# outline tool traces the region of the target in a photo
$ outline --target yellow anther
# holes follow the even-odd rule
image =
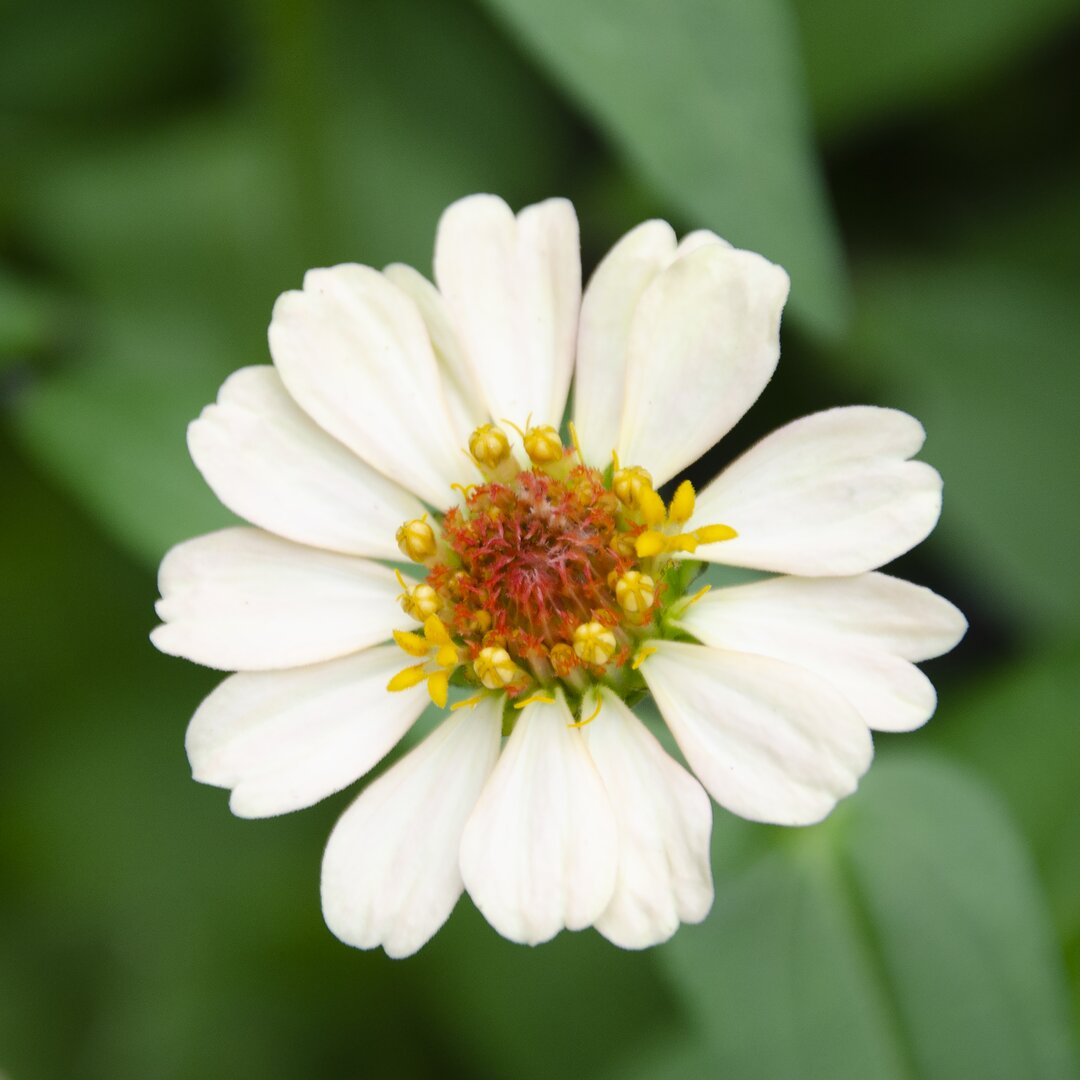
[[[424,669],[424,665],[420,664],[405,668],[395,674],[387,684],[387,690],[393,692],[403,691],[417,685],[428,677]]]
[[[654,528],[664,522],[666,516],[666,512],[662,498],[650,488],[640,492],[638,496],[638,505],[647,526]]]
[[[429,675],[427,679],[427,689],[432,701],[440,708],[445,708],[447,701],[449,681],[449,673],[445,670],[439,670]]]
[[[469,449],[472,456],[479,464],[488,468],[495,468],[506,459],[510,451],[509,441],[505,433],[499,428],[492,424],[483,424],[472,433],[469,440]]]
[[[666,538],[660,533],[653,530],[649,530],[639,535],[635,541],[635,552],[639,558],[646,558],[656,555],[665,550],[666,544]]]
[[[735,538],[739,535],[735,529],[727,525],[715,524],[702,527],[695,530],[693,534],[700,543],[713,543]]]
[[[396,538],[400,550],[411,560],[418,563],[422,563],[434,556],[437,549],[436,539],[434,531],[424,518],[410,520],[397,529]]]
[[[644,662],[649,657],[658,651],[656,647],[646,647],[639,650],[635,656],[631,666],[633,670],[637,670]]]
[[[644,468],[634,466],[619,468],[617,455],[613,453],[613,458],[615,465],[612,481],[612,489],[617,498],[625,505],[633,507],[637,505],[642,491],[652,491],[652,477]]]
[[[553,463],[562,460],[564,449],[557,431],[551,426],[528,427],[524,435],[523,444],[526,452],[533,464],[540,465]]]
[[[689,520],[694,511],[695,503],[695,493],[692,483],[688,480],[684,480],[678,487],[669,505],[668,518],[673,524],[681,524]]]
[[[652,607],[655,597],[655,583],[652,577],[639,571],[629,570],[615,581],[615,593],[617,602],[624,611],[631,615],[640,615],[646,612]]]
[[[473,663],[474,672],[484,686],[494,690],[501,689],[513,681],[519,670],[506,651],[502,647],[489,646],[482,649]]]
[[[597,693],[597,703],[595,708],[591,714],[586,718],[571,722],[567,726],[575,728],[581,728],[589,724],[595,720],[600,713],[603,703],[603,698]]]
[[[538,692],[523,700],[514,704],[515,709],[522,709],[531,704],[538,703],[555,704],[555,698],[542,692]]]
[[[580,624],[574,631],[574,652],[585,664],[604,665],[614,654],[617,647],[617,641],[611,630],[598,621]]]
[[[393,635],[395,641],[408,655],[419,658],[425,656],[429,651],[431,647],[423,637],[413,632],[394,630]]]
[[[409,585],[399,570],[395,570],[398,581],[404,591],[399,600],[404,611],[413,618],[421,622],[429,616],[438,611],[440,604],[438,595],[432,587],[425,583]]]
[[[452,640],[449,632],[445,625],[438,616],[433,614],[424,621],[424,635],[429,643],[436,646],[443,646],[451,644]]]

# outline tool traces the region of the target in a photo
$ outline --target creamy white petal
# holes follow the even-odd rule
[[[825,681],[801,668],[766,657],[674,642],[660,642],[641,668],[663,716],[693,771],[720,805],[748,819],[787,825],[811,824],[824,818],[839,799],[852,792],[872,759],[872,744],[867,726],[852,705]]]
[[[606,909],[614,891],[618,840],[614,815],[603,783],[589,755],[581,730],[568,726],[573,719],[560,695],[557,704],[534,703],[525,707],[466,826],[461,845],[461,869],[466,888],[484,916],[504,937],[532,945],[548,940],[565,927],[574,930],[590,925]]]
[[[644,290],[673,258],[677,243],[675,233],[669,224],[659,219],[643,223],[625,235],[611,250],[595,270],[584,293],[580,317],[574,390],[574,419],[586,461],[601,468],[606,466],[618,444],[625,384],[627,344],[633,313]]]
[[[438,508],[451,502],[450,484],[469,478],[469,469],[447,411],[440,374],[426,326],[413,300],[383,275],[370,267],[348,264],[306,273],[303,291],[288,291],[276,301],[269,333],[271,354],[289,393],[318,424],[378,470]]]
[[[581,293],[580,248],[577,219],[573,207],[566,199],[552,199],[526,208],[516,217],[503,200],[490,195],[473,195],[450,205],[441,218],[436,241],[435,277],[490,413],[497,422],[506,418],[522,426],[530,415],[533,423],[560,426],[572,371]]]
[[[622,462],[648,468],[658,486],[694,461],[728,432],[754,402],[771,377],[778,359],[780,314],[790,285],[785,272],[759,255],[706,241],[676,260],[646,288],[636,308],[629,332],[625,399],[618,448]]]
[[[849,576],[882,566],[922,541],[937,523],[941,505],[941,477],[924,462],[907,460],[920,450],[926,435],[918,421],[901,411],[869,406],[853,406],[828,410],[799,419],[768,435],[729,466],[699,494],[692,526],[719,521],[738,530],[738,538],[700,547],[694,557],[733,565],[807,576]]]
[[[368,560],[305,547],[252,528],[234,527],[183,542],[167,552],[159,571],[160,599],[155,607],[164,624],[152,631],[151,640],[162,651],[222,670],[258,670],[299,666],[351,653],[388,639],[393,629],[415,625],[402,611],[397,600],[401,590],[390,570]]]
[[[458,340],[443,298],[433,284],[412,267],[400,263],[388,265],[383,272],[386,277],[411,297],[426,325],[443,377],[444,392],[455,431],[462,446],[466,446],[469,436],[476,427],[489,420],[483,397],[474,381],[468,361]]]
[[[603,706],[598,717],[584,728],[590,754],[607,790],[617,819],[619,838],[617,878],[611,902],[596,922],[596,929],[614,943],[625,948],[644,948],[671,938],[681,922],[696,923],[703,919],[714,901],[710,862],[711,804],[703,787],[665,752],[658,741],[615,694],[603,690]],[[582,708],[591,712],[595,699],[588,697]]]
[[[780,577],[736,587],[713,590],[690,607],[679,619],[679,626],[709,646],[771,656],[812,670],[834,685],[857,708],[867,725],[879,731],[905,731],[920,726],[932,715],[937,699],[932,683],[909,661],[929,658],[950,650],[963,635],[967,622],[952,604],[925,588],[877,573],[848,578],[808,578]]]
[[[401,650],[396,645],[379,647],[316,665],[282,671],[240,673],[227,678],[204,700],[189,725],[185,744],[195,780],[233,790],[229,806],[240,817],[272,816],[309,806],[354,782],[385,756],[417,719],[428,701],[424,684],[398,693],[387,692],[387,681],[404,666]]]
[[[216,404],[208,405],[188,429],[188,445],[194,462],[222,503],[248,521],[287,539],[338,552],[396,559],[400,557],[394,537],[400,523],[423,514],[423,506],[410,494],[365,463],[311,420],[287,393],[276,370],[268,365],[238,370],[223,383]]]
[[[917,662],[943,655],[956,646],[967,630],[967,620],[952,603],[927,588],[877,571],[849,577],[829,578],[774,577],[744,585],[712,590],[688,609],[681,622],[717,633],[726,618],[769,627],[781,625],[810,635],[822,633],[837,636]]]
[[[340,818],[330,837],[322,864],[322,908],[328,927],[343,942],[363,949],[382,945],[389,956],[402,957],[414,953],[445,923],[464,888],[459,868],[459,847],[465,823],[496,761],[499,749],[503,698],[491,696],[474,708],[451,713],[426,740],[367,788]]]

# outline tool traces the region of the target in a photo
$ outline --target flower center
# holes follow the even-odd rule
[[[487,482],[460,489],[464,499],[433,525],[424,518],[404,523],[396,535],[403,554],[428,569],[425,581],[411,585],[402,577],[404,610],[424,623],[423,633],[395,633],[399,645],[412,656],[426,660],[395,675],[388,689],[399,690],[427,679],[432,699],[444,706],[449,681],[506,692],[511,698],[532,697],[560,682],[575,699],[597,682],[628,678],[646,640],[662,635],[664,613],[683,597],[689,577],[672,555],[736,535],[728,526],[708,526],[686,533],[680,530],[694,512],[694,490],[687,481],[680,485],[667,509],[643,468],[613,465],[603,472],[583,463],[576,445],[565,448],[552,427],[531,427],[519,432],[530,466],[522,468],[511,453],[507,434],[493,425],[484,425],[470,437],[470,453]]]

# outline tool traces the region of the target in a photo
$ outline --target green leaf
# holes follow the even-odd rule
[[[964,699],[951,703],[947,722],[933,728],[932,737],[989,777],[1005,797],[1029,842],[1047,889],[1059,931],[1075,955],[1080,947],[1080,801],[1080,725],[1077,721],[1080,698],[1080,642],[1067,646],[1058,645],[1046,655],[1002,668]],[[1075,973],[1080,979],[1080,963],[1076,963]]]
[[[747,868],[717,866],[717,902],[701,927],[683,928],[662,954],[711,1049],[716,1075],[764,1078],[974,1080],[1072,1077],[1074,1063],[1061,976],[1040,894],[1014,827],[993,795],[966,773],[929,758],[878,761],[859,792],[822,827],[788,833]]]
[[[1075,625],[1080,611],[1080,577],[1074,571],[1075,537],[1080,529],[1080,503],[1075,498],[1076,419],[1073,404],[1080,396],[1080,367],[1075,362],[1075,342],[1080,339],[1080,310],[1074,302],[1078,277],[1044,274],[1018,266],[1015,261],[975,254],[939,255],[867,267],[857,278],[857,316],[851,340],[838,361],[850,372],[879,388],[883,401],[914,413],[929,431],[924,457],[942,472],[946,486],[941,531],[934,541],[950,550],[955,562],[989,599],[1005,605],[1010,617],[1031,627]]]
[[[811,328],[835,332],[845,320],[846,296],[841,260],[808,128],[797,43],[789,14],[781,0],[677,0],[662,5],[648,0],[484,0],[588,112],[626,160],[691,227],[711,227],[737,245],[758,250],[787,268],[793,280],[791,308]]]
[[[909,0],[902,4],[861,0],[794,0],[803,40],[811,98],[820,128],[829,133],[846,130],[905,108],[925,105],[947,96],[1015,61],[1077,12],[1076,0]]]
[[[429,267],[437,215],[454,197],[494,186],[517,200],[550,192],[566,119],[530,72],[506,54],[491,56],[500,39],[481,16],[427,0],[322,8],[315,19],[302,18],[250,29],[268,77],[251,92],[254,101],[160,124],[149,134],[54,149],[51,168],[20,173],[13,183],[20,226],[39,259],[75,283],[91,312],[63,365],[19,394],[13,419],[24,444],[142,560],[154,563],[171,543],[229,521],[188,460],[183,431],[231,370],[267,360],[266,330],[275,296],[298,285],[307,267],[354,260],[379,266],[393,258]]]

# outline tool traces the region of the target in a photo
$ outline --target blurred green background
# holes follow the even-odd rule
[[[227,1077],[697,1078],[1051,1078],[1075,1076],[1080,993],[1080,576],[1076,571],[1080,302],[1080,7],[1075,0],[465,0],[189,0],[46,0],[0,6],[0,664],[0,1074],[9,1080],[179,1080]],[[710,468],[776,425],[816,408],[863,401],[911,410],[929,429],[925,456],[947,479],[941,527],[894,571],[946,594],[970,615],[971,633],[954,654],[928,666],[941,694],[938,716],[921,733],[878,739],[878,759],[860,790],[821,827],[788,832],[715,816],[716,905],[707,922],[644,954],[622,953],[588,930],[532,951],[500,940],[464,899],[448,925],[417,957],[400,963],[338,945],[320,921],[317,880],[323,842],[351,792],[289,818],[244,823],[228,815],[225,793],[192,783],[182,748],[186,721],[217,676],[151,650],[155,566],[169,544],[227,521],[186,457],[183,429],[233,368],[264,361],[271,302],[311,265],[402,260],[429,271],[434,225],[443,206],[469,191],[496,191],[516,206],[557,193],[574,199],[581,219],[586,273],[621,233],[649,215],[716,231],[785,265],[794,279],[778,376]]]

